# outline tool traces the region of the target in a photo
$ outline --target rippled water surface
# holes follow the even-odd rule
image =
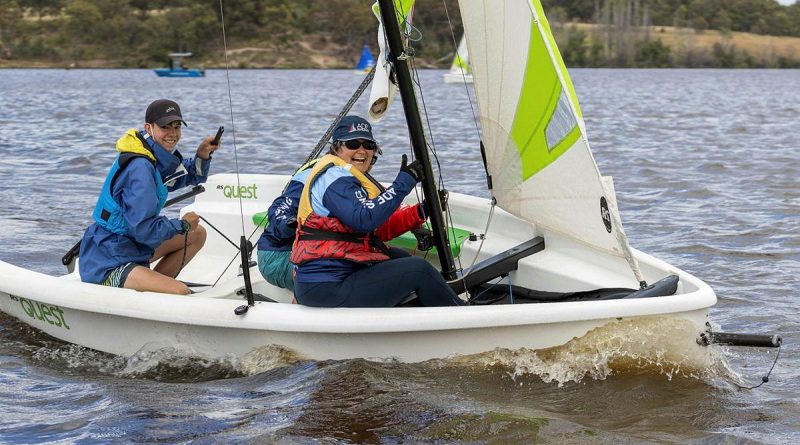
[[[715,347],[708,367],[687,368],[645,350],[632,354],[643,335],[659,334],[665,344],[674,340],[670,328],[638,325],[627,331],[598,333],[598,339],[540,353],[497,351],[477,357],[410,365],[361,361],[310,362],[293,357],[290,351],[268,348],[249,357],[218,362],[182,357],[179,351],[162,351],[129,358],[115,357],[56,341],[0,313],[0,443],[127,443],[136,442],[197,443],[786,443],[800,443],[800,320],[797,305],[800,271],[800,72],[757,70],[574,70],[573,75],[596,160],[603,173],[614,176],[623,220],[632,245],[707,280],[721,298],[711,312],[713,321],[729,332],[781,333],[786,343],[768,384],[754,390],[740,390],[737,385],[756,385],[772,364],[776,351]],[[237,167],[244,173],[290,173],[309,152],[361,80],[348,71],[231,71],[232,125],[225,72],[211,70],[204,79],[160,79],[147,70],[0,70],[0,260],[48,273],[61,274],[60,257],[81,236],[114,153],[113,142],[126,129],[140,125],[148,102],[161,96],[178,100],[190,125],[182,139],[184,153],[220,125],[226,125],[224,148],[215,155],[214,172],[232,172]],[[442,84],[440,70],[419,74],[436,147],[449,189],[485,196],[475,126],[463,86]],[[375,169],[379,179],[394,174],[408,145],[398,102],[393,113],[374,128],[386,152]],[[354,109],[363,114],[365,100]]]

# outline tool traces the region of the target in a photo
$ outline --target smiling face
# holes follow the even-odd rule
[[[164,126],[160,126],[153,123],[145,123],[144,127],[147,132],[153,139],[156,142],[168,151],[173,151],[181,137],[181,120],[176,120]]]
[[[372,160],[376,151],[366,149],[362,144],[355,149],[348,148],[345,144],[337,143],[338,146],[335,151],[335,154],[346,162],[354,166],[358,170],[363,173],[367,173],[370,169],[372,165]],[[350,140],[350,145],[355,145]]]

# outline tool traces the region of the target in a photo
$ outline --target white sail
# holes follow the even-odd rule
[[[571,80],[556,46],[539,0],[460,0],[460,9],[467,39],[489,171],[493,179],[495,197],[502,208],[547,230],[556,232],[601,250],[628,258],[637,277],[641,280],[621,225],[613,189],[609,183],[606,187],[590,150],[580,109]]]
[[[371,121],[375,123],[382,119],[389,107],[397,90],[397,86],[390,81],[390,72],[391,66],[388,60],[388,48],[383,28],[382,19],[377,1],[373,4],[372,9],[379,23],[377,36],[379,51],[375,73],[372,83],[368,105],[367,118]],[[401,29],[405,29],[410,25],[413,13],[414,0],[394,0],[395,6],[398,16],[397,18],[401,26]]]

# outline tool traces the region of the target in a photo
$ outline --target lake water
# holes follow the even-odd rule
[[[572,75],[581,102],[592,147],[602,173],[614,176],[623,220],[632,245],[708,281],[720,298],[710,317],[727,332],[781,333],[786,343],[768,384],[749,391],[737,387],[757,384],[773,363],[776,350],[714,347],[715,363],[708,370],[678,370],[609,349],[564,348],[553,363],[528,352],[469,362],[441,361],[420,364],[374,363],[361,360],[316,362],[294,360],[281,351],[266,352],[257,363],[230,365],[171,356],[119,358],[56,341],[0,313],[0,443],[501,443],[799,443],[800,439],[800,321],[797,301],[800,284],[800,70],[573,70]],[[309,152],[361,80],[349,71],[277,70],[231,71],[232,124],[225,71],[209,71],[203,79],[160,79],[148,70],[0,70],[0,259],[45,273],[62,274],[61,257],[86,227],[101,184],[115,155],[113,143],[125,129],[141,125],[147,103],[162,96],[179,101],[189,126],[183,133],[183,153],[190,152],[200,139],[225,124],[224,146],[215,156],[213,171],[289,174]],[[448,189],[485,196],[477,133],[464,86],[442,84],[440,70],[419,73],[433,137]],[[386,152],[375,168],[377,178],[391,178],[409,147],[399,101],[391,114],[374,129]],[[353,112],[365,113],[363,99]]]

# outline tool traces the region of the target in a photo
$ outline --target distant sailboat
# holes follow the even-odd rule
[[[457,51],[450,68],[449,72],[443,75],[445,83],[473,83],[472,71],[469,63],[469,59],[465,36],[462,35]]]
[[[356,72],[360,74],[369,71],[375,64],[375,60],[367,43],[365,43],[362,50],[359,60],[355,67]]]
[[[159,77],[204,77],[205,71],[201,69],[186,69],[182,58],[189,57],[193,54],[189,52],[184,52],[182,53],[169,53],[170,61],[170,66],[167,68],[159,68],[154,70]]]

